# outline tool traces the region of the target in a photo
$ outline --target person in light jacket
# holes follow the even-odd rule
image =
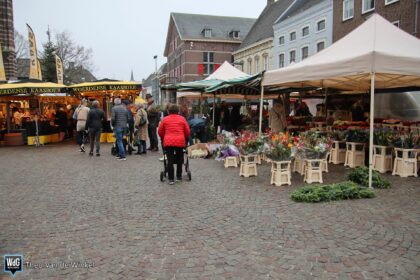
[[[79,106],[75,112],[77,123],[76,128],[78,136],[77,139],[80,146],[80,152],[85,152],[85,148],[84,145],[86,142],[87,138],[87,134],[86,132],[87,128],[86,126],[88,114],[90,109],[87,106],[87,100],[83,99],[80,106]]]
[[[146,143],[148,136],[148,122],[147,113],[144,109],[144,106],[141,104],[136,104],[137,114],[136,112],[135,119],[135,123],[134,125],[137,130],[136,138],[138,145],[138,149],[137,153],[138,155],[147,153],[146,148]]]

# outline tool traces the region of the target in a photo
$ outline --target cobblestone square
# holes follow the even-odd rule
[[[270,167],[267,163],[258,167],[259,177],[239,178],[239,169],[225,169],[219,161],[198,159],[190,161],[193,180],[170,185],[158,181],[162,164],[155,153],[144,156],[129,156],[126,162],[119,162],[110,155],[110,145],[102,145],[102,156],[89,158],[86,154],[78,153],[76,145],[69,143],[39,147],[0,148],[0,256],[9,253],[23,254],[25,271],[16,273],[15,279],[420,279],[420,180],[416,178],[402,178],[385,175],[393,184],[393,189],[375,190],[377,197],[373,199],[314,204],[294,203],[289,194],[304,183],[301,175],[293,174],[292,186],[270,187]],[[324,175],[325,183],[342,181],[349,170],[341,166],[330,165],[330,173]],[[1,267],[0,279],[12,279]]]

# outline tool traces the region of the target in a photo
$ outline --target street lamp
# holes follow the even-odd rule
[[[160,98],[159,81],[158,77],[157,60],[158,56],[156,55],[153,57],[155,61],[155,72],[156,88],[156,98],[157,104],[160,104]]]

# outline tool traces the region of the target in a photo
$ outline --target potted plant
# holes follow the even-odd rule
[[[346,136],[346,150],[345,161],[344,165],[353,168],[359,166],[364,166],[366,157],[365,152],[366,143],[368,142],[369,136],[368,131],[361,129],[348,129]]]
[[[388,128],[380,128],[374,130],[373,141],[374,141],[373,152],[373,169],[380,172],[380,173],[384,173],[392,170],[392,147],[393,131]]]
[[[288,133],[285,134],[281,133],[271,135],[269,144],[265,146],[265,156],[271,160],[272,164],[271,173],[272,173],[271,180],[271,184],[275,184],[276,186],[280,186],[284,184],[291,185],[291,163],[293,142],[293,138],[289,137]]]
[[[393,168],[393,175],[398,175],[402,177],[414,176],[417,177],[417,170],[418,172],[417,163],[417,155],[418,151],[416,148],[419,144],[419,138],[414,136],[411,132],[407,134],[400,134],[395,136],[393,141],[395,153],[395,158]]]

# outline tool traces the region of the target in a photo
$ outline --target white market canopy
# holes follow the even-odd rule
[[[205,79],[206,80],[220,80],[225,81],[227,80],[241,78],[248,77],[251,75],[246,74],[230,64],[229,62],[225,61],[220,67]]]
[[[181,91],[198,91],[202,92],[207,88],[215,85],[223,81],[240,78],[249,77],[251,76],[239,70],[230,64],[229,62],[225,61],[220,67],[205,79],[203,80],[196,81],[177,84],[177,89]]]
[[[375,88],[380,89],[385,88],[408,87],[420,86],[420,40],[393,25],[378,14],[373,14],[367,21],[343,38],[324,50],[300,62],[281,69],[266,72],[263,79],[262,85],[266,87],[315,87],[332,88],[350,91],[366,91],[370,89],[371,84],[371,73],[375,73]]]

